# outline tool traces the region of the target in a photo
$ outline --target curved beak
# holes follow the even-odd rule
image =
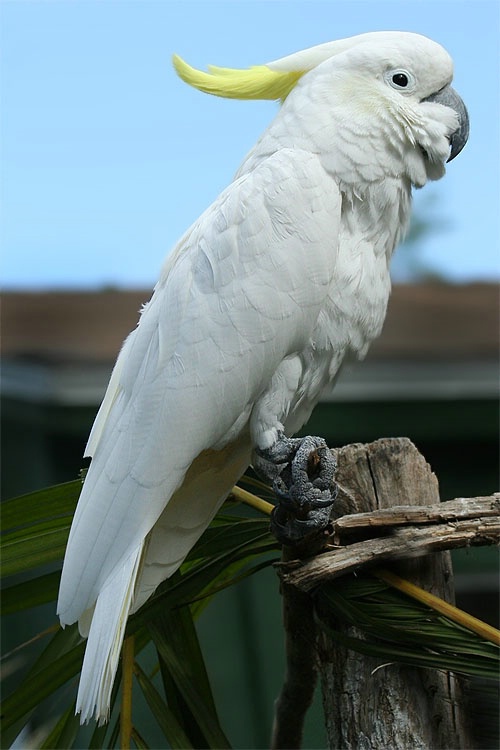
[[[450,108],[454,110],[458,116],[459,122],[458,128],[450,135],[450,154],[447,162],[453,160],[462,150],[467,142],[469,134],[469,119],[467,110],[463,101],[455,90],[451,86],[447,85],[438,92],[426,98],[424,101],[434,102]]]

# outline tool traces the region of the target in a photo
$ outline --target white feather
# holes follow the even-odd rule
[[[110,576],[100,592],[92,614],[92,619],[81,676],[75,711],[81,712],[81,722],[87,722],[95,712],[101,722],[108,720],[111,694],[119,659],[126,624],[132,600],[134,587],[142,551],[141,544]]]
[[[200,220],[187,247],[156,288],[155,294],[123,349],[105,403],[111,403],[84,485],[72,527],[62,576],[58,609],[62,622],[71,623],[92,605],[111,572],[144,540],[175,491],[181,486],[186,472],[201,452],[232,440],[234,422],[263,396],[279,363],[292,352],[305,347],[328,291],[336,259],[328,235],[339,221],[340,197],[314,156],[293,154],[296,167],[290,166],[290,154],[285,150],[264,161],[261,167],[233,184]],[[251,216],[235,226],[242,202],[254,206],[259,220],[259,253],[245,240],[256,224]],[[286,258],[287,272],[275,280],[268,272],[268,257],[265,251],[272,243],[277,257]],[[307,204],[297,216],[292,209],[310,190],[321,197],[314,215]],[[279,224],[288,221],[293,230],[280,238],[275,230],[279,205]],[[304,278],[301,259],[304,243],[309,246],[308,277]],[[232,230],[221,233],[215,222],[222,215],[231,224]],[[220,310],[221,283],[231,309]],[[204,258],[211,260],[214,276],[207,276]],[[275,184],[283,185],[277,197]]]
[[[234,181],[187,232],[168,258],[152,298],[121,351],[86,449],[92,459],[71,529],[61,581],[58,610],[62,624],[80,621],[81,631],[89,636],[77,702],[84,721],[95,711],[97,718],[106,718],[127,616],[147,599],[162,580],[178,568],[248,464],[253,447],[272,446],[280,430],[295,433],[308,418],[325,385],[333,381],[346,355],[363,356],[371,340],[381,332],[390,288],[388,264],[394,248],[405,230],[409,215],[411,186],[441,176],[454,121],[446,107],[420,101],[451,81],[451,61],[443,49],[422,37],[391,32],[327,44],[269,65],[285,71],[299,63],[308,71],[288,96],[280,112],[243,163]],[[386,85],[387,65],[413,68],[420,88],[407,98]]]

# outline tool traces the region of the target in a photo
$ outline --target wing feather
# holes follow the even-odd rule
[[[173,494],[182,502],[182,483],[189,468],[203,451],[222,448],[234,437],[234,426],[241,414],[248,414],[284,358],[306,346],[329,288],[335,265],[340,209],[340,192],[313,154],[282,150],[264,160],[261,165],[236,180],[202,216],[179,243],[142,315],[138,327],[124,343],[89,444],[94,456],[85,481],[71,531],[63,571],[58,609],[63,623],[71,623],[92,606],[112,573],[140,546],[157,521]]]

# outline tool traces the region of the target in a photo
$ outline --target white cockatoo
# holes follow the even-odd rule
[[[138,326],[124,342],[85,451],[92,458],[70,532],[60,586],[58,611],[62,625],[78,621],[81,633],[88,637],[77,702],[83,723],[92,716],[105,721],[127,619],[179,567],[254,456],[279,488],[279,470],[287,459],[321,445],[321,441],[297,443],[289,439],[305,423],[325,387],[333,381],[346,355],[362,357],[383,326],[390,289],[389,261],[408,224],[412,189],[444,175],[446,163],[461,151],[468,137],[468,116],[463,102],[451,87],[453,61],[440,45],[422,36],[404,32],[375,32],[326,43],[245,71],[217,68],[200,73],[175,56],[175,68],[183,80],[206,92],[232,98],[282,100],[277,115],[244,160],[233,181],[191,227],[168,256],[150,302],[143,308]],[[326,478],[322,485],[298,487],[320,508],[329,504]],[[281,495],[293,503],[294,487],[281,485]],[[287,510],[276,525],[286,526]]]

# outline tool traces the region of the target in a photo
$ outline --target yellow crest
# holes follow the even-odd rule
[[[182,80],[192,86],[206,93],[226,98],[249,100],[254,99],[284,100],[299,80],[306,70],[298,71],[284,71],[272,70],[265,65],[255,66],[248,69],[236,69],[208,66],[209,72],[203,72],[192,67],[178,56],[173,55],[173,64],[177,73]]]

